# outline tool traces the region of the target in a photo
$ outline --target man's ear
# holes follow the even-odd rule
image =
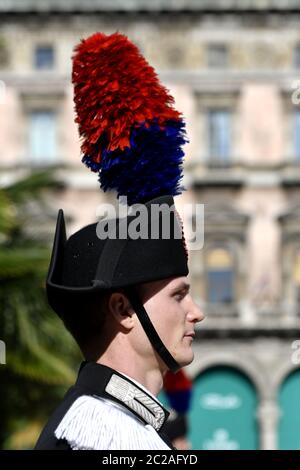
[[[128,330],[132,329],[134,325],[134,318],[133,316],[135,312],[132,307],[130,302],[124,293],[120,292],[115,292],[110,295],[108,302],[108,307],[109,311],[114,317],[115,321]]]

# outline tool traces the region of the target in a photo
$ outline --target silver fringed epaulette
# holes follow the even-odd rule
[[[146,423],[151,425],[156,431],[160,430],[166,418],[165,412],[161,405],[147,394],[143,390],[119,375],[113,374],[105,389],[108,394],[122,402],[123,404],[137,415]]]
[[[66,413],[55,431],[56,438],[66,440],[73,449],[113,449],[115,444],[117,448],[138,449],[170,449],[157,433],[161,428],[169,413],[153,398],[144,390],[125,377],[113,373],[105,387],[105,395],[82,395],[77,398]]]

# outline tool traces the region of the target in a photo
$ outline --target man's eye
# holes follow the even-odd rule
[[[175,297],[176,300],[180,301],[184,298],[184,294],[176,294]]]

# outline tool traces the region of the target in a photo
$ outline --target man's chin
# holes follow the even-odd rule
[[[187,352],[184,356],[183,354],[181,359],[180,361],[178,357],[178,362],[182,368],[190,364],[194,359],[194,353],[191,349],[188,354]]]

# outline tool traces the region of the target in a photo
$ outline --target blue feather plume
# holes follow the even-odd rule
[[[127,201],[129,205],[146,202],[151,199],[165,194],[174,195],[180,194],[185,188],[179,184],[182,178],[184,152],[181,147],[187,141],[184,122],[180,120],[168,120],[163,130],[155,119],[148,128],[144,125],[132,129],[130,137],[130,146],[123,150],[107,151],[108,138],[102,137],[95,147],[100,144],[102,151],[102,159],[100,163],[95,163],[91,156],[84,156],[82,160],[92,171],[98,171],[100,186],[104,191],[115,190],[118,196],[127,196]]]

